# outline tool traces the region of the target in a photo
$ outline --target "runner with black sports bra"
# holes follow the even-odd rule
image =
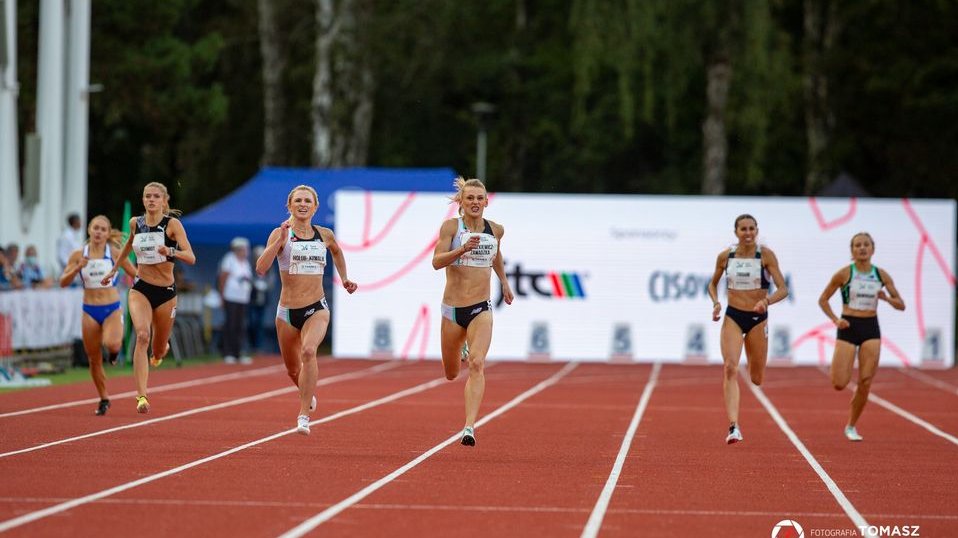
[[[157,181],[146,184],[143,193],[144,215],[132,218],[129,223],[131,233],[116,259],[125,259],[131,251],[135,254],[137,263],[135,280],[128,296],[128,306],[136,337],[136,344],[133,359],[137,389],[136,404],[137,412],[146,414],[150,409],[150,403],[146,396],[150,364],[156,367],[160,365],[169,350],[169,340],[175,317],[177,300],[173,269],[174,262],[178,260],[191,265],[196,261],[182,223],[176,217],[182,213],[169,207],[169,195],[165,186]],[[106,284],[116,273],[116,266],[101,281]],[[153,357],[148,359],[148,348],[151,344],[151,331]]]
[[[435,269],[446,268],[446,283],[441,308],[441,343],[442,361],[447,379],[454,380],[459,376],[462,345],[467,344],[466,358],[469,368],[469,376],[465,384],[465,426],[460,440],[463,445],[474,446],[476,442],[475,425],[485,388],[484,363],[491,342],[493,321],[490,300],[490,277],[493,269],[500,281],[504,302],[512,304],[513,295],[505,275],[501,246],[504,230],[503,226],[483,218],[484,209],[488,206],[488,196],[484,185],[480,180],[459,178],[454,182],[458,192],[450,199],[459,205],[460,217],[446,220],[441,226],[432,264]]]
[[[718,285],[723,276],[727,279],[728,304],[721,330],[721,350],[724,364],[723,391],[727,415],[730,422],[726,443],[731,444],[744,440],[738,422],[740,395],[737,375],[742,351],[744,345],[751,382],[759,386],[763,381],[767,357],[767,319],[769,306],[786,298],[788,291],[776,257],[772,250],[757,243],[758,228],[756,219],[747,213],[735,218],[734,230],[739,242],[718,255],[713,275],[708,287],[708,293],[713,302],[712,320],[717,322],[721,316],[721,304],[718,299]],[[769,276],[775,285],[775,292],[769,295]]]
[[[101,347],[105,346],[109,355],[109,362],[115,365],[122,343],[123,313],[116,284],[118,280],[116,276],[105,284],[100,281],[114,268],[115,262],[128,274],[135,274],[136,270],[127,258],[116,258],[122,235],[120,231],[113,229],[108,218],[103,215],[96,215],[88,224],[89,240],[83,247],[72,252],[60,278],[60,287],[70,287],[79,273],[83,288],[82,340],[88,359],[90,374],[100,398],[95,415],[104,416],[111,405],[108,394]]]
[[[851,243],[852,263],[836,272],[827,285],[819,298],[819,306],[837,327],[836,341],[831,366],[831,380],[835,390],[843,390],[851,380],[857,347],[859,367],[859,378],[850,405],[849,418],[844,432],[847,439],[855,442],[863,440],[855,427],[867,402],[871,384],[879,364],[881,337],[877,314],[879,300],[884,300],[897,310],[905,310],[905,304],[888,273],[871,263],[875,247],[873,239],[866,231],[852,236]],[[829,298],[840,289],[843,303],[841,318],[835,315],[829,303]]]
[[[351,295],[358,285],[348,279],[345,258],[330,229],[312,224],[311,220],[318,208],[318,195],[312,187],[301,185],[292,190],[288,196],[287,208],[291,216],[270,234],[266,247],[256,262],[257,274],[265,275],[275,259],[278,263],[282,286],[275,321],[279,346],[289,377],[299,389],[300,403],[297,419],[297,432],[308,436],[310,432],[310,413],[316,409],[315,389],[318,376],[317,351],[326,334],[330,319],[330,312],[324,295],[323,282],[327,251],[331,254],[345,290]]]

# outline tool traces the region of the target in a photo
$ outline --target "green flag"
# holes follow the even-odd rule
[[[131,342],[132,322],[130,317],[128,304],[126,304],[126,311],[124,315],[124,332],[123,345],[122,349],[126,351],[125,357],[132,365],[132,349]],[[129,224],[131,217],[131,204],[128,200],[124,202],[124,208],[122,220],[122,226],[121,230],[123,235],[124,246],[130,234],[130,228]],[[131,250],[129,257],[131,263],[136,259]],[[129,275],[132,277],[136,275]]]

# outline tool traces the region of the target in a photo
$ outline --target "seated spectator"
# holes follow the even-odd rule
[[[53,286],[52,278],[41,268],[37,255],[37,250],[35,245],[30,245],[26,247],[24,260],[19,266],[17,270],[17,275],[25,288],[49,288]]]
[[[7,245],[5,253],[7,260],[11,267],[16,268],[20,262],[19,257],[19,246],[15,243],[11,243]]]
[[[0,291],[5,291],[23,288],[20,282],[13,267],[9,262],[4,249],[0,246]]]

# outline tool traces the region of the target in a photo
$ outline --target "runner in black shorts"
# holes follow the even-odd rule
[[[485,388],[484,363],[491,342],[493,321],[490,305],[490,277],[493,269],[499,279],[504,300],[508,304],[512,303],[513,295],[505,275],[504,264],[500,248],[504,230],[502,226],[482,217],[489,200],[484,184],[480,180],[459,178],[455,182],[457,191],[451,200],[459,205],[459,217],[446,220],[441,226],[432,262],[434,269],[445,269],[446,283],[441,306],[441,350],[446,379],[453,380],[459,376],[462,350],[468,363],[469,376],[465,384],[465,426],[460,440],[463,445],[472,446],[476,444],[475,425]]]
[[[278,343],[290,379],[299,389],[299,412],[297,418],[297,432],[308,436],[310,432],[310,413],[316,409],[315,389],[318,376],[317,354],[319,346],[326,334],[330,319],[330,314],[323,287],[323,278],[328,250],[332,258],[346,291],[351,294],[357,289],[357,285],[348,279],[345,259],[331,229],[311,224],[311,220],[318,208],[318,195],[312,187],[300,184],[288,194],[287,207],[290,217],[271,232],[266,247],[255,263],[257,274],[265,275],[275,259],[280,267],[281,291],[275,321]]]
[[[868,233],[862,232],[852,236],[851,244],[852,264],[841,269],[833,276],[819,298],[819,306],[838,328],[831,368],[832,384],[836,390],[843,390],[851,380],[857,348],[859,367],[859,379],[850,406],[849,418],[845,428],[845,437],[851,441],[861,441],[862,437],[857,431],[856,425],[867,402],[871,384],[879,362],[881,337],[877,314],[879,300],[884,300],[897,310],[905,310],[905,304],[888,273],[871,263],[875,247],[874,241]],[[842,318],[837,317],[829,304],[830,297],[840,288],[842,299]]]
[[[786,298],[788,291],[776,257],[772,250],[757,243],[758,232],[757,221],[751,215],[743,214],[735,219],[734,230],[738,243],[718,255],[713,275],[708,287],[708,293],[713,303],[712,319],[717,322],[721,316],[721,304],[718,299],[718,285],[723,276],[727,278],[728,301],[725,318],[721,328],[721,349],[724,365],[723,391],[727,415],[730,422],[726,442],[731,445],[743,439],[738,423],[740,395],[738,381],[739,362],[744,345],[751,382],[759,386],[763,381],[767,357],[767,312],[769,306]],[[775,285],[775,291],[769,296],[770,276]]]
[[[178,260],[191,265],[196,261],[184,228],[178,217],[182,212],[170,208],[167,188],[162,183],[152,182],[145,185],[143,193],[144,215],[132,218],[129,222],[131,233],[116,259],[125,259],[132,250],[136,256],[137,270],[135,282],[128,295],[128,307],[136,337],[136,342],[133,360],[137,388],[136,405],[138,413],[147,413],[151,407],[147,397],[147,386],[149,371],[148,352],[152,340],[153,355],[149,363],[158,367],[169,350],[169,339],[174,323],[177,301],[173,270],[174,262]],[[111,281],[117,270],[116,265],[101,282],[105,284]]]

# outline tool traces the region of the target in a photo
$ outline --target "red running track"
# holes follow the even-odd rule
[[[445,382],[438,362],[391,362],[323,359],[312,436],[292,434],[297,406],[295,392],[276,357],[261,357],[251,366],[211,365],[188,369],[162,368],[151,373],[151,414],[136,415],[131,397],[116,398],[107,417],[94,417],[90,383],[0,394],[0,531],[15,536],[380,536],[399,538],[427,536],[653,536],[768,537],[779,520],[792,519],[804,526],[805,536],[861,536],[857,524],[903,528],[919,526],[921,536],[958,536],[958,378],[953,370],[910,372],[881,368],[873,386],[873,397],[858,427],[866,441],[852,444],[841,435],[851,391],[835,392],[822,371],[812,368],[772,368],[762,389],[750,390],[741,382],[743,443],[726,446],[720,366],[531,363],[509,362],[490,364],[476,448],[461,447],[455,438],[462,424],[462,380]],[[131,378],[108,381],[115,395],[132,389]]]

